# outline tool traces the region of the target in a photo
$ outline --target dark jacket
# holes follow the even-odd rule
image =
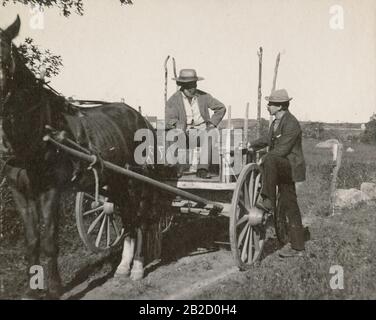
[[[165,110],[165,115],[166,129],[171,129],[175,128],[185,131],[187,127],[187,119],[183,100],[181,91],[177,91],[170,97],[167,103]],[[223,103],[222,103],[213,97],[209,94],[200,90],[197,90],[196,93],[198,103],[201,115],[205,122],[209,122],[216,126],[217,126],[223,118],[226,112],[226,109]],[[210,118],[209,108],[214,111],[213,115]]]
[[[265,136],[258,139],[251,143],[251,147],[256,150],[269,146],[269,154],[270,154],[286,158],[289,160],[292,170],[292,178],[294,182],[305,181],[306,168],[302,146],[302,131],[298,120],[288,111],[285,112],[276,130],[274,131],[271,125],[268,136]]]

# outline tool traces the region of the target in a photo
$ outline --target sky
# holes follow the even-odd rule
[[[126,103],[136,108],[140,105],[144,114],[164,118],[164,61],[167,55],[175,57],[178,70],[182,68],[193,68],[205,79],[197,83],[199,88],[208,92],[231,108],[232,118],[244,117],[246,104],[250,103],[249,118],[255,118],[257,113],[258,63],[257,50],[263,46],[262,85],[262,117],[269,118],[264,97],[271,91],[276,55],[281,52],[276,88],[285,88],[293,99],[290,105],[290,111],[303,121],[344,122],[367,122],[376,109],[376,1],[372,0],[160,0],[135,0],[133,6],[121,6],[118,0],[84,0],[84,16],[73,14],[67,19],[56,9],[46,9],[43,13],[43,24],[35,28],[36,13],[27,6],[19,4],[0,7],[0,28],[5,29],[19,13],[21,20],[21,30],[14,42],[19,45],[25,37],[32,37],[39,46],[62,56],[64,67],[59,75],[51,79],[50,83],[58,92],[79,99],[118,101],[123,97]],[[170,59],[169,68],[168,95],[172,95],[177,88],[172,78],[172,64]]]

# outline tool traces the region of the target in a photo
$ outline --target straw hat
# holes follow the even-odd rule
[[[281,89],[272,91],[271,96],[266,96],[265,99],[270,102],[286,102],[291,100],[292,98],[289,97],[287,91],[285,89]]]
[[[172,80],[176,80],[177,82],[181,82],[185,83],[199,81],[205,79],[201,77],[198,77],[195,70],[193,69],[182,69],[181,71],[180,69],[179,76],[176,78],[172,78]]]

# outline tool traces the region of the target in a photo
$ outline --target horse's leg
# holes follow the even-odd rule
[[[145,232],[145,223],[146,219],[145,218],[147,213],[148,207],[148,201],[152,201],[152,197],[150,195],[151,190],[145,184],[140,187],[142,188],[141,192],[140,201],[138,208],[137,215],[136,240],[136,249],[133,261],[133,264],[131,272],[131,279],[135,281],[136,280],[141,280],[144,276],[144,263],[143,236]]]
[[[45,228],[45,232],[42,243],[42,247],[47,259],[47,270],[48,291],[50,298],[56,298],[60,297],[62,290],[61,280],[58,268],[58,264],[57,260],[58,256],[58,220],[60,192],[57,188],[52,188],[40,195],[40,204],[43,215]]]
[[[143,245],[143,227],[137,227],[136,232],[137,236],[136,241],[136,250],[134,255],[133,264],[130,277],[134,281],[142,279],[144,276],[144,266]]]
[[[124,240],[121,261],[118,266],[115,272],[115,276],[123,277],[127,277],[130,275],[131,265],[134,256],[135,244],[135,240],[134,220],[133,216],[134,210],[134,204],[133,197],[135,196],[133,193],[131,180],[125,179],[126,180],[121,180],[119,185],[128,185],[128,189],[126,189],[122,195],[118,199],[118,204],[120,208],[121,215],[123,226],[131,226],[131,230],[127,230],[128,234],[126,236]],[[115,184],[116,185],[111,188],[119,191],[119,187]]]
[[[39,292],[31,288],[30,283],[30,270],[31,266],[35,265],[39,265],[40,236],[39,231],[39,224],[38,213],[35,201],[30,199],[26,193],[22,193],[15,187],[11,186],[10,188],[12,193],[15,204],[17,210],[21,215],[24,224],[25,234],[26,248],[26,252],[27,270],[26,270],[29,280],[27,285],[26,296],[32,298],[38,298]]]
[[[122,257],[121,261],[116,270],[115,275],[116,276],[128,277],[130,275],[131,265],[134,256],[135,242],[135,238],[129,235],[125,237],[123,246]]]

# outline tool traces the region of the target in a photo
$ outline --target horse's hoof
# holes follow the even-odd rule
[[[129,277],[131,273],[130,268],[128,267],[118,266],[118,267],[115,272],[114,277]]]
[[[132,270],[131,274],[130,276],[131,280],[136,281],[140,280],[144,278],[144,270]]]
[[[144,270],[142,261],[136,260],[133,262],[133,266],[131,272],[130,278],[134,281],[141,280],[144,276]]]

